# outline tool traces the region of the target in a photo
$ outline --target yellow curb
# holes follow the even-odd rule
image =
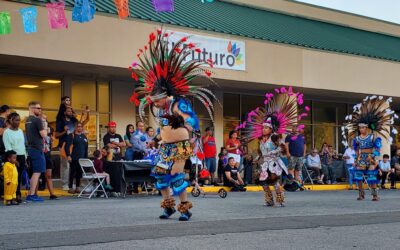
[[[346,184],[316,184],[314,185],[306,185],[303,187],[307,190],[312,191],[331,191],[348,190],[350,185]],[[217,192],[222,188],[226,190],[226,191],[230,191],[231,188],[224,186],[205,186],[201,187],[204,192]],[[250,192],[258,192],[263,191],[263,190],[262,186],[246,186],[247,191]],[[186,192],[191,192],[193,188],[194,187],[188,187]],[[396,184],[396,188],[400,190],[400,183]],[[385,185],[389,190],[390,186],[391,185]],[[366,189],[369,187],[365,184],[364,187]]]
[[[54,195],[59,196],[57,197],[73,196],[73,194],[68,193],[68,192],[61,189],[54,189]],[[47,189],[43,191],[38,191],[38,196],[46,197],[50,196],[50,194]],[[26,197],[28,192],[27,190],[21,190],[21,193],[22,197]]]
[[[318,184],[314,185],[304,185],[305,189],[311,191],[331,191],[348,190],[350,185],[346,184],[329,184],[321,185]],[[201,187],[204,192],[214,193],[218,192],[221,188],[229,192],[231,188],[224,186],[205,186]],[[57,188],[53,190],[55,195],[61,197],[70,197],[75,195],[69,194],[68,192]],[[259,192],[263,191],[262,186],[246,186],[247,192]],[[47,189],[43,191],[38,191],[38,195],[43,197],[47,197],[50,195]],[[21,190],[22,197],[26,197],[27,193],[27,190]],[[185,190],[189,193],[192,191],[193,187],[189,187]],[[400,183],[396,184],[396,189],[400,189]],[[390,185],[386,184],[386,188],[390,189]],[[364,187],[366,189],[369,187],[365,184]]]

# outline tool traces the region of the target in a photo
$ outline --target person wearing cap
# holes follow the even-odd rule
[[[113,160],[117,161],[122,159],[121,151],[122,147],[123,147],[127,146],[121,135],[116,133],[116,129],[117,123],[114,121],[110,121],[108,124],[108,131],[106,135],[104,135],[103,140],[104,146],[108,146],[113,152]]]
[[[0,108],[0,159],[1,161],[1,157],[5,152],[5,147],[2,139],[4,131],[7,126],[6,120],[7,122],[7,116],[11,113],[11,109],[6,105],[2,105]]]

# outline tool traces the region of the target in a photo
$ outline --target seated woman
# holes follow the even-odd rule
[[[316,175],[318,179],[318,184],[323,184],[323,181],[324,175],[322,172],[322,167],[320,158],[318,152],[318,150],[314,148],[312,151],[312,153],[307,156],[307,161],[306,159],[307,167],[307,168],[313,170]]]

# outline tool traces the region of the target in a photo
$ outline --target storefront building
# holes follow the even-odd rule
[[[128,100],[135,86],[127,67],[134,61],[138,50],[146,43],[149,33],[161,26],[174,32],[177,37],[189,35],[202,47],[202,52],[192,57],[203,59],[212,58],[215,62],[214,77],[219,86],[212,88],[223,106],[217,108],[214,119],[217,143],[220,148],[228,134],[243,118],[246,113],[262,103],[264,93],[277,87],[290,86],[305,93],[305,98],[312,111],[305,121],[308,147],[320,147],[324,141],[334,146],[339,152],[343,152],[340,129],[346,114],[352,111],[352,105],[358,102],[367,94],[393,96],[395,107],[400,103],[400,26],[385,22],[284,0],[246,0],[220,1],[204,4],[199,0],[175,0],[175,12],[156,14],[149,0],[130,0],[130,16],[127,20],[118,19],[113,0],[96,0],[97,11],[93,21],[81,24],[71,21],[71,9],[74,1],[66,0],[66,14],[69,24],[68,29],[53,30],[49,28],[45,3],[50,1],[42,0],[30,1],[0,1],[0,11],[10,11],[13,31],[8,35],[0,36],[0,103],[9,105],[23,116],[27,115],[27,103],[32,100],[40,101],[53,126],[61,97],[65,95],[71,96],[73,107],[78,114],[88,106],[91,111],[91,119],[88,127],[91,151],[102,146],[102,138],[109,120],[117,121],[119,134],[124,134],[126,125],[137,121],[136,109]],[[37,23],[38,31],[32,34],[24,34],[19,9],[35,4],[38,11]],[[201,120],[202,129],[211,125],[211,118],[195,100],[193,104]],[[208,83],[200,79],[194,83],[204,85]],[[153,125],[152,119],[148,116],[148,124]]]

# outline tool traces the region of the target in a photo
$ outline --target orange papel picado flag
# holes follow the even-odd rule
[[[115,4],[119,17],[119,18],[124,19],[129,16],[129,0],[114,0]]]

